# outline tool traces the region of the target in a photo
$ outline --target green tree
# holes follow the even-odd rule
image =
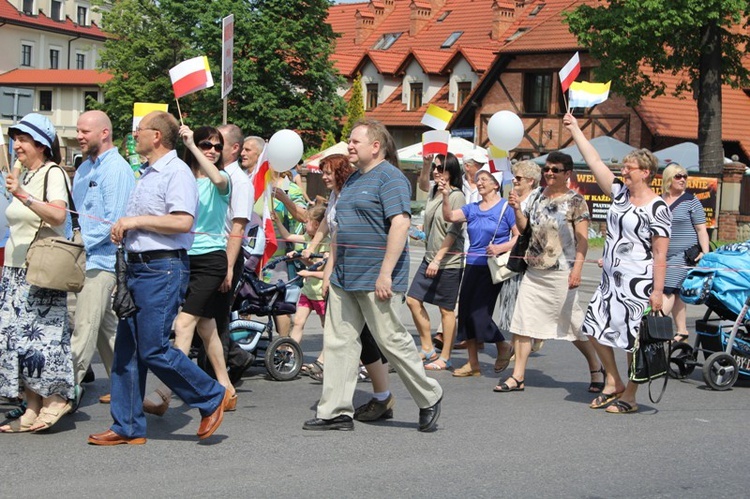
[[[346,122],[344,125],[341,135],[341,141],[349,142],[348,141],[352,125],[365,116],[361,74],[358,73],[353,81],[350,99],[347,105],[346,116]]]
[[[747,0],[611,0],[605,4],[594,7],[584,4],[564,15],[572,32],[601,64],[596,71],[599,81],[612,80],[612,91],[625,97],[630,105],[638,104],[643,97],[663,95],[667,90],[658,74],[684,75],[673,94],[680,95],[689,89],[697,102],[699,121],[697,133],[702,169],[708,172],[721,172],[723,153],[721,129],[721,83],[745,87],[750,81],[750,74],[742,63],[750,38],[746,33],[746,21],[750,8]]]
[[[335,145],[336,144],[336,140],[334,135],[333,132],[329,131],[320,147],[321,150],[324,150]]]
[[[335,34],[325,21],[330,0],[216,0],[209,2],[201,0],[118,0],[102,18],[103,29],[114,37],[106,43],[101,55],[102,65],[115,76],[104,86],[104,109],[113,119],[117,133],[130,131],[133,102],[168,102],[173,113],[177,111],[167,70],[184,60],[200,55],[207,55],[215,83],[214,87],[183,97],[180,106],[186,125],[218,125],[221,121],[221,19],[232,12],[235,16],[234,37],[234,87],[228,98],[228,120],[240,126],[245,133],[269,137],[278,129],[289,128],[299,131],[308,147],[316,147],[323,139],[323,131],[335,129],[344,111],[344,101],[335,91],[344,83],[333,67],[332,57]]]

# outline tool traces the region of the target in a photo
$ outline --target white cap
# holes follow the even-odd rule
[[[477,147],[464,155],[464,162],[472,161],[479,164],[483,164],[483,165],[488,163],[488,158],[487,151],[481,147]]]

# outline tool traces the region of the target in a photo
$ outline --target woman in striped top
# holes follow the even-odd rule
[[[679,290],[688,270],[685,251],[696,244],[700,245],[701,253],[698,258],[709,251],[709,238],[706,227],[706,220],[704,210],[700,202],[693,194],[686,191],[688,183],[688,175],[686,169],[675,163],[671,163],[663,172],[663,190],[662,197],[669,207],[672,214],[672,231],[667,256],[667,268],[665,280],[663,310],[665,314],[672,314],[677,332],[673,341],[687,341],[688,337],[686,318],[686,307],[684,302],[680,299]]]

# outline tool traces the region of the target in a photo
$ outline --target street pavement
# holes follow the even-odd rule
[[[725,393],[707,390],[698,368],[686,381],[670,380],[662,402],[650,403],[644,386],[639,392],[640,413],[618,416],[589,408],[589,373],[583,358],[571,344],[547,341],[541,351],[530,358],[525,391],[499,394],[491,391],[501,376],[493,372],[495,349],[489,344],[481,354],[482,378],[454,378],[447,372],[429,373],[440,381],[445,391],[438,432],[427,434],[417,432],[418,410],[396,374],[389,375],[396,401],[394,419],[371,424],[357,423],[353,432],[303,432],[302,423],[313,416],[322,386],[306,377],[286,382],[271,381],[262,368],[253,368],[238,386],[238,411],[227,414],[218,432],[202,443],[195,437],[200,415],[176,398],[164,418],[148,416],[148,444],[141,446],[96,447],[85,444],[88,434],[105,430],[111,423],[108,406],[99,404],[97,398],[108,391],[108,381],[101,363],[94,364],[97,380],[88,386],[81,408],[45,434],[0,434],[0,497],[310,497],[586,497],[746,497],[750,488],[746,460],[748,453],[742,429],[750,412],[749,382],[741,381]],[[307,360],[312,362],[322,347],[322,330],[316,317],[310,318],[302,344]],[[599,270],[595,263],[600,252],[592,250],[585,268],[580,300],[584,308],[599,281]],[[360,382],[354,399],[357,405],[368,400],[372,385]],[[689,325],[704,313],[703,307],[689,307]],[[417,268],[423,252],[415,247],[411,261],[412,272]],[[401,315],[411,332],[415,331],[406,306]],[[463,365],[466,354],[460,350],[454,354],[454,365]],[[627,375],[623,353],[617,355],[622,375]],[[438,310],[429,308],[435,328]],[[3,413],[11,406],[0,403]]]

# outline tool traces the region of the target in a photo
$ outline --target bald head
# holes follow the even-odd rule
[[[107,115],[103,112],[98,110],[84,112],[79,118],[77,124],[77,133],[76,138],[83,154],[93,161],[102,153],[113,147],[112,138],[112,126],[111,121]]]

